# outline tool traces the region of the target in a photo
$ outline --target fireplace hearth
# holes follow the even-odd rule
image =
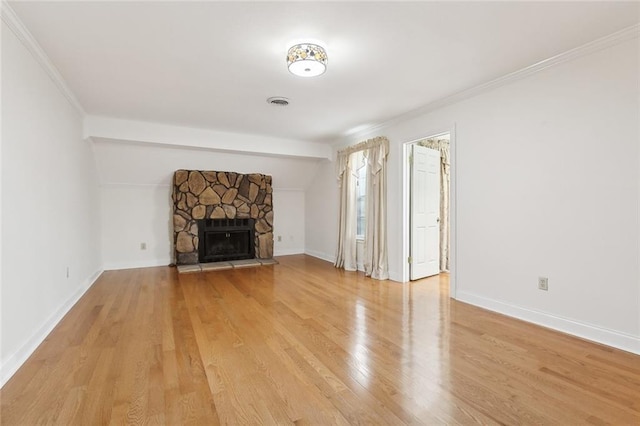
[[[198,221],[199,239],[199,245],[198,250],[200,263],[247,259],[253,259],[255,256],[254,233],[254,219],[204,219]]]

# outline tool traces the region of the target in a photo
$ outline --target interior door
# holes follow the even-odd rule
[[[410,279],[413,280],[439,274],[440,252],[439,212],[440,208],[440,151],[416,145],[412,145],[410,208],[410,227],[411,231],[410,238]]]

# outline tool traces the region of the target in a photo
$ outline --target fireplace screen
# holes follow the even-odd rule
[[[254,219],[205,219],[198,222],[199,236],[199,259],[200,263],[230,260],[247,259],[255,258],[254,230]]]

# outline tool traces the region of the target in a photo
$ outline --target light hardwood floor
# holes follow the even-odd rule
[[[281,257],[279,265],[245,269],[178,275],[174,268],[165,267],[105,272],[1,391],[1,425],[62,424],[247,424],[473,424],[640,425],[640,357],[502,316],[449,299],[447,275],[407,284],[369,280],[361,274],[336,270],[328,263],[305,255]]]

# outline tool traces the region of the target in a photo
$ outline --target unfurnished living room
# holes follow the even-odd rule
[[[0,424],[327,425],[341,424],[640,425],[640,2],[596,1],[341,1],[1,1],[0,288]]]

